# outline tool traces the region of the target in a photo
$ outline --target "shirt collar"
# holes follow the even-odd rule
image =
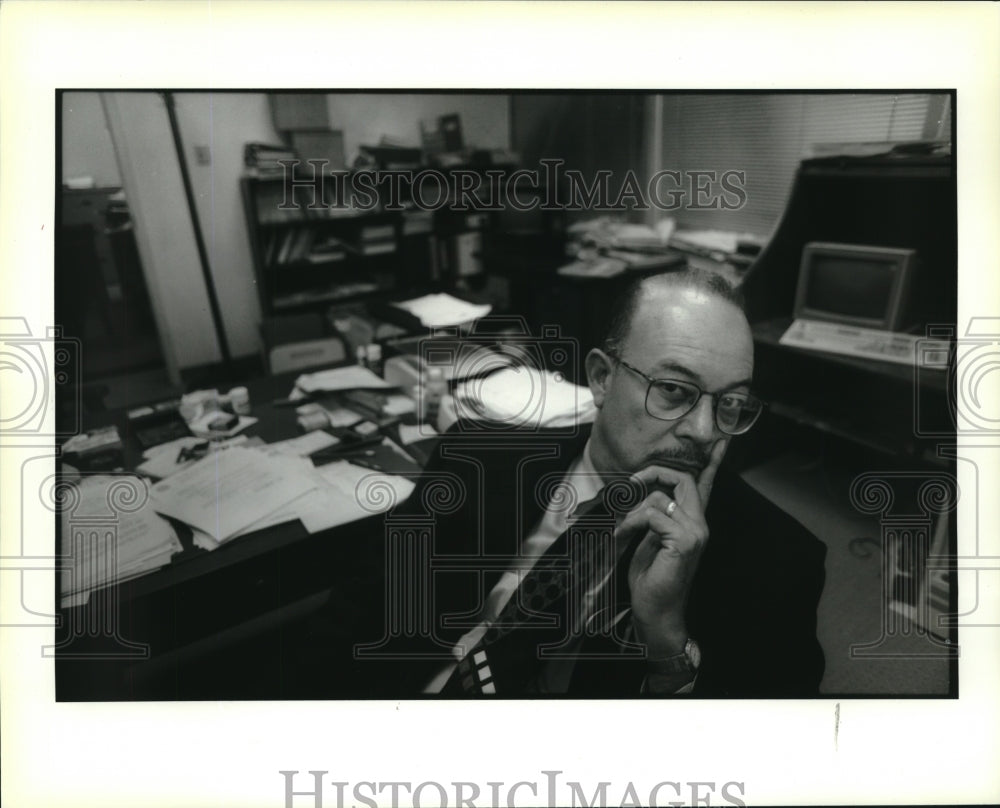
[[[575,490],[578,503],[583,503],[593,499],[597,496],[604,486],[604,481],[593,464],[590,451],[590,441],[589,438],[582,452],[567,472],[565,482]]]

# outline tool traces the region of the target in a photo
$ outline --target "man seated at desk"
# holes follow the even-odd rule
[[[825,662],[816,637],[816,611],[824,580],[825,546],[794,520],[721,464],[731,439],[752,427],[763,406],[752,394],[753,342],[738,292],[716,275],[689,270],[639,280],[620,302],[604,345],[589,352],[585,367],[597,410],[595,421],[570,436],[507,432],[476,444],[465,436],[443,439],[422,483],[403,507],[419,511],[423,491],[438,478],[462,481],[462,506],[434,516],[433,555],[486,559],[481,573],[435,572],[434,607],[439,618],[432,644],[452,643],[457,664],[446,665],[424,691],[444,696],[565,694],[586,697],[674,694],[732,697],[801,697],[817,694]],[[631,491],[635,496],[625,509],[615,510],[615,501]]]

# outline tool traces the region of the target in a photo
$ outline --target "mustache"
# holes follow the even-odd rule
[[[695,445],[686,445],[678,449],[661,451],[647,456],[646,460],[649,465],[662,465],[671,466],[678,465],[696,468],[699,472],[703,470],[709,465],[711,457],[708,449]]]

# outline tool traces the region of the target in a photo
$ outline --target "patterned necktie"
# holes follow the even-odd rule
[[[608,507],[606,487],[599,495],[580,506],[570,518],[570,524],[526,574],[517,590],[477,644],[463,658],[441,691],[442,695],[463,695],[521,694],[538,673],[541,665],[548,659],[570,656],[581,638],[580,630],[586,621],[584,598],[593,583],[613,570],[615,563],[615,513]],[[605,600],[614,601],[616,593],[612,587],[605,587]],[[608,603],[604,609],[610,617],[615,603]]]

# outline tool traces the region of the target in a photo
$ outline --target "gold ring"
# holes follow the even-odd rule
[[[676,501],[671,501],[667,507],[666,512],[668,516],[672,516],[677,507]]]

